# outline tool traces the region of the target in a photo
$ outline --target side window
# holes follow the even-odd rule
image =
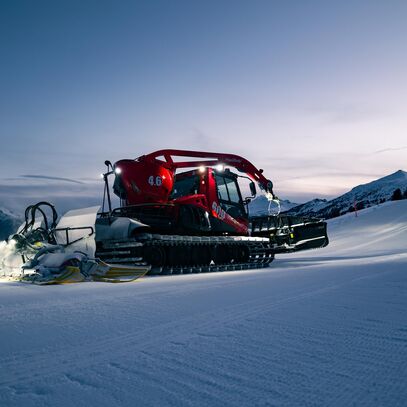
[[[236,180],[223,175],[215,174],[215,178],[217,186],[220,203],[221,208],[229,215],[235,219],[239,218],[243,218],[247,217],[239,191]]]
[[[229,198],[230,202],[235,203],[241,203],[240,195],[239,194],[236,183],[234,179],[226,178],[225,179],[229,195]]]
[[[218,196],[220,200],[229,201],[228,193],[224,178],[221,176],[217,175],[215,176],[218,189]]]
[[[219,200],[230,202],[231,203],[240,204],[242,203],[236,182],[233,178],[226,177],[216,174],[215,177],[218,189]]]

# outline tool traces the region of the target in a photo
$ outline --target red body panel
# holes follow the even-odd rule
[[[127,195],[126,201],[127,205],[147,203],[167,203],[174,184],[174,172],[164,167],[158,162],[151,160],[138,161],[134,160],[122,160],[115,163],[115,168],[120,168],[120,175],[123,187],[125,188]]]
[[[218,190],[213,169],[207,167],[221,164],[231,166],[246,174],[255,181],[267,192],[272,193],[272,183],[262,175],[262,171],[253,166],[250,162],[243,158],[235,155],[177,150],[162,150],[140,157],[135,160],[121,160],[115,163],[116,172],[120,178],[121,185],[125,192],[125,205],[133,205],[153,203],[163,204],[168,203],[179,205],[192,205],[206,211],[213,218],[218,220],[219,225],[223,224],[229,233],[248,235],[248,218],[243,216],[235,219],[224,210],[218,196]],[[199,186],[197,192],[171,200],[170,195],[173,189],[176,169],[183,168],[200,167],[205,166],[204,170],[194,170],[180,176],[182,177],[199,175]],[[198,161],[187,161],[175,162],[171,156],[202,158]],[[160,160],[161,155],[165,160]]]

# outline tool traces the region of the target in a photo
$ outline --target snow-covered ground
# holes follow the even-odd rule
[[[388,203],[353,214],[348,214],[329,222],[331,244],[324,249],[278,257],[269,269],[249,271],[147,278],[126,284],[88,283],[48,287],[9,283],[0,283],[0,406],[283,406],[406,406],[407,393],[407,200]]]

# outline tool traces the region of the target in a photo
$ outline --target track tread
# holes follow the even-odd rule
[[[217,261],[216,265],[212,258],[210,264],[203,264],[199,261],[194,264],[181,264],[157,266],[152,265],[149,274],[177,274],[202,273],[254,269],[268,267],[274,258],[273,248],[268,239],[259,237],[227,236],[219,236],[215,237],[203,236],[187,236],[143,234],[131,240],[121,240],[105,242],[101,243],[97,249],[96,256],[101,258],[105,262],[136,265],[150,265],[142,256],[136,256],[132,250],[142,250],[151,247],[155,249],[165,251],[171,250],[171,248],[183,248],[186,250],[192,250],[197,247],[202,248],[208,248],[211,250],[219,250],[219,245],[226,251],[221,253],[231,256],[227,251],[228,249],[241,247],[248,251],[246,260],[242,262],[234,262],[232,258],[226,261]],[[213,258],[213,253],[209,256]]]

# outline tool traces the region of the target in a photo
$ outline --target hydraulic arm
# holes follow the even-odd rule
[[[222,166],[226,165],[235,168],[240,172],[247,174],[247,176],[257,183],[260,187],[271,199],[275,198],[273,192],[273,185],[272,181],[265,178],[262,169],[258,169],[250,162],[246,159],[240,156],[232,154],[224,153],[203,152],[171,149],[163,149],[138,158],[138,160],[147,160],[145,161],[155,160],[159,162],[165,167],[173,171],[177,169],[205,166]],[[175,162],[173,157],[183,157],[198,158],[201,160],[191,161],[181,161]],[[159,160],[159,157],[163,157],[165,160]]]

